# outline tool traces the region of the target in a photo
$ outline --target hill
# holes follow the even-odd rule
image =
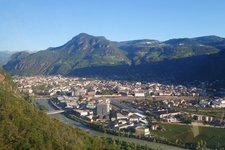
[[[94,137],[89,134],[71,126],[62,123],[56,120],[50,118],[42,112],[38,111],[32,104],[27,102],[20,95],[16,89],[15,85],[11,82],[10,77],[4,72],[0,69],[0,121],[0,149],[4,150],[5,149],[9,150],[12,149],[47,149],[49,150],[54,149],[64,150],[62,149],[71,150],[80,150],[91,149],[95,150],[106,149],[149,149],[146,147],[137,145],[133,145],[129,143],[116,140]]]
[[[180,84],[186,84],[193,81],[207,81],[214,82],[216,87],[225,87],[225,78],[224,80],[225,72],[225,66],[222,64],[225,64],[225,52],[219,52],[219,53],[211,55],[196,56],[184,58],[168,60],[158,62],[154,62],[137,65],[131,65],[133,66],[125,65],[111,66],[107,66],[87,67],[74,70],[74,72],[71,72],[70,76],[91,77],[122,80],[144,81],[148,81],[150,82],[154,81],[171,83]],[[104,70],[104,72],[101,71]]]
[[[30,54],[22,52],[13,55],[12,59],[3,67],[13,75],[50,75],[59,74],[71,76],[84,76],[106,78],[120,79],[135,80],[154,81],[185,82],[196,80],[205,81],[223,79],[224,73],[224,67],[223,65],[225,57],[224,53],[225,47],[225,39],[217,36],[210,36],[191,38],[172,39],[167,41],[161,42],[157,40],[149,40],[149,39],[129,41],[119,42],[113,42],[108,40],[104,37],[94,36],[82,33],[73,38],[68,42],[61,46],[53,48],[49,48],[45,50]]]
[[[122,44],[118,44],[119,48],[123,50],[127,55],[128,58],[136,65],[146,63],[157,62],[167,60],[197,56],[202,55],[206,55],[218,53],[221,49],[214,47],[214,46],[210,40],[206,40],[210,37],[202,37],[194,39],[196,38],[191,39],[187,38],[181,39],[172,39],[164,42],[160,42],[155,40],[140,40],[124,42]],[[202,42],[203,40],[204,39],[209,42]],[[225,43],[225,40],[222,42]]]

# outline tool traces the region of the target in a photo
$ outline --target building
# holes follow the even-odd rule
[[[75,109],[73,110],[75,115],[80,116],[87,116],[88,114],[88,112],[83,110]]]
[[[141,92],[135,92],[134,96],[137,97],[145,97],[145,93]]]
[[[191,115],[195,120],[200,121],[212,122],[213,121],[213,117],[208,116],[204,115],[195,114],[191,114]]]
[[[89,97],[94,97],[96,93],[95,91],[88,91],[87,94]]]
[[[128,117],[124,115],[123,115],[120,113],[116,113],[116,119],[118,120],[123,119],[127,120],[125,119],[128,119]]]
[[[99,117],[108,116],[110,111],[110,100],[108,99],[106,99],[105,103],[98,103],[97,106],[97,114]]]
[[[173,123],[180,122],[174,117],[170,117],[169,118],[165,118],[162,120],[169,123]]]
[[[153,130],[157,130],[159,128],[159,124],[157,123],[152,123],[151,128]]]
[[[87,108],[91,109],[95,109],[96,107],[95,103],[93,102],[88,102],[86,106]]]
[[[110,110],[110,100],[108,99],[106,99],[107,111],[109,114]]]
[[[173,110],[158,110],[160,111],[155,111],[152,113],[156,115],[160,117],[158,118],[162,118],[169,117],[167,118],[175,116],[176,115],[180,114],[181,113]]]
[[[132,122],[139,122],[142,118],[139,116],[135,114],[134,114],[130,116],[129,117],[129,121]]]
[[[97,104],[97,115],[100,116],[104,116],[108,114],[107,109],[107,104],[102,103],[98,103],[100,104]]]
[[[212,105],[213,103],[212,107],[215,108],[225,108],[225,100],[221,99],[217,99],[219,100],[212,101]]]
[[[150,136],[150,133],[149,128],[143,127],[137,127],[136,126],[135,131],[136,136],[141,137],[146,136]]]
[[[86,94],[87,90],[85,89],[78,89],[74,90],[74,94],[73,92],[74,96],[82,96]]]

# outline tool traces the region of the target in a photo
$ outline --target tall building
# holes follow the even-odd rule
[[[105,100],[107,101],[100,103],[98,103],[97,106],[97,115],[101,117],[109,115],[110,109],[110,100],[108,99]]]
[[[108,99],[106,99],[107,109],[108,114],[110,111],[110,100]]]

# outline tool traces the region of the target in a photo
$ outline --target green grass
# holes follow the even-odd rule
[[[225,129],[220,128],[204,127],[195,126],[183,125],[179,125],[162,123],[161,126],[166,131],[151,131],[151,132],[154,136],[159,137],[163,139],[174,143],[178,140],[185,144],[190,143],[196,143],[202,140],[206,141],[207,145],[207,147],[215,148],[216,147],[225,147]]]

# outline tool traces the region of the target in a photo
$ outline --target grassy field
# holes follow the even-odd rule
[[[175,143],[179,142],[182,143],[186,144],[191,143],[196,143],[202,140],[206,142],[207,147],[213,148],[217,148],[221,147],[225,148],[225,129],[220,128],[204,127],[195,126],[183,125],[178,125],[162,123],[161,126],[164,130],[165,131],[151,131],[152,135],[162,138],[165,140]]]

